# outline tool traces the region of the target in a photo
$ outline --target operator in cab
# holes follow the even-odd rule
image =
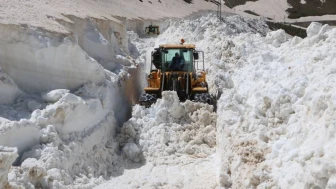
[[[170,69],[174,71],[177,71],[181,69],[182,59],[179,54],[180,53],[175,53],[175,55],[172,59],[171,64],[169,66]]]

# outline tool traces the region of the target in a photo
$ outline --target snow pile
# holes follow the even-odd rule
[[[197,157],[206,157],[214,153],[216,142],[216,131],[215,127],[216,115],[213,111],[213,107],[209,105],[187,101],[184,103],[180,103],[177,95],[173,92],[163,92],[162,99],[158,99],[158,101],[148,109],[140,106],[135,106],[130,120],[126,122],[121,130],[121,133],[119,141],[125,144],[123,150],[127,157],[134,157],[142,151],[147,161],[153,161],[163,157],[166,161],[175,159],[173,156],[189,155]],[[137,146],[137,143],[140,147],[140,150]]]
[[[335,166],[333,162],[336,154],[332,147],[335,143],[334,116],[335,112],[334,93],[336,53],[335,49],[336,45],[336,30],[329,27],[313,23],[307,30],[309,37],[303,39],[296,37],[288,37],[282,30],[269,33],[266,38],[256,35],[244,34],[231,38],[234,46],[231,50],[234,56],[238,57],[235,67],[231,68],[231,77],[235,87],[225,89],[218,103],[218,152],[221,158],[220,179],[221,186],[237,188],[264,187],[291,188],[335,188]]]
[[[17,157],[17,149],[0,146],[0,188],[7,187],[8,187],[8,183],[7,179],[8,173],[11,167],[11,165]]]

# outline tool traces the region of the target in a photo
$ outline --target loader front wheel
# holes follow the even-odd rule
[[[194,96],[194,101],[197,102],[212,104],[212,99],[209,93],[196,93]]]
[[[141,94],[139,98],[139,101],[140,105],[147,107],[150,107],[151,105],[151,104],[155,103],[157,99],[157,95],[156,94],[152,94],[144,93],[145,94]]]

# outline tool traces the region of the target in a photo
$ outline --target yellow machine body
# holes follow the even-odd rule
[[[202,102],[211,104],[211,99],[208,90],[208,86],[206,80],[206,73],[204,67],[204,52],[195,50],[195,45],[191,44],[162,44],[152,52],[152,60],[151,69],[147,80],[148,82],[148,86],[144,88],[145,94],[141,95],[139,99],[140,104],[148,105],[153,103],[158,98],[160,98],[163,91],[176,91],[181,101],[190,100]],[[176,53],[182,62],[177,69],[173,69],[169,66],[174,62],[171,60],[174,55],[177,56]],[[199,54],[202,53],[202,60],[199,60]],[[198,68],[201,63],[201,69]],[[155,67],[153,70],[153,64]]]
[[[155,26],[151,25],[145,28],[145,33],[148,34],[154,34],[159,35],[160,34],[160,30],[159,26]]]

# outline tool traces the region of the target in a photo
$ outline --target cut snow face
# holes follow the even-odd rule
[[[77,185],[81,188],[86,187],[91,188],[110,176],[121,174],[124,168],[116,143],[111,144],[107,141],[113,141],[116,128],[123,124],[129,117],[131,106],[137,99],[141,81],[138,76],[140,72],[135,61],[128,55],[125,25],[102,21],[99,25],[94,20],[74,19],[73,28],[73,36],[59,35],[35,28],[27,27],[12,27],[0,25],[0,29],[7,38],[2,39],[0,57],[0,63],[3,67],[0,95],[8,104],[0,105],[0,144],[6,146],[17,148],[19,156],[9,174],[9,186],[15,188],[63,188],[73,185]],[[108,50],[114,50],[111,56],[105,56]],[[87,32],[80,33],[78,28],[85,28]],[[21,57],[14,53],[7,52],[20,52]],[[4,183],[0,182],[0,189]],[[118,36],[117,32],[123,33]],[[110,69],[106,70],[103,66]]]
[[[100,83],[104,81],[105,76],[104,69],[95,60],[88,56],[72,38],[71,36],[65,37],[59,36],[55,36],[51,33],[35,30],[28,28],[25,30],[19,27],[10,27],[1,25],[1,32],[4,37],[1,39],[0,48],[0,65],[3,71],[7,73],[15,82],[20,88],[26,92],[33,93],[38,93],[60,88],[75,89],[87,82]]]

